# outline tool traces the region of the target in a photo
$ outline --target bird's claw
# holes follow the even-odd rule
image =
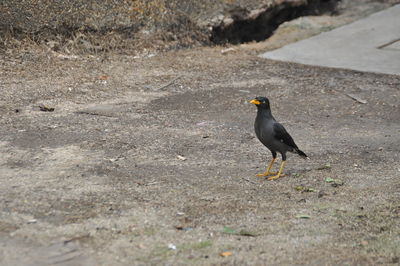
[[[267,178],[267,180],[271,180],[269,181],[277,179],[285,175],[283,174],[278,175],[280,174],[273,176]]]
[[[256,174],[257,177],[263,177],[272,175],[276,175],[279,173],[277,172],[266,172],[264,173]]]
[[[278,178],[281,177],[285,176],[285,174],[281,173],[279,176],[279,172],[268,172],[270,173],[266,173],[256,174],[257,177],[267,177],[269,178],[266,178],[269,180],[273,180]],[[271,176],[272,177],[269,177],[267,176]],[[272,176],[270,175],[274,175]]]

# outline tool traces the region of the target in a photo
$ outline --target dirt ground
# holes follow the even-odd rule
[[[305,265],[381,265],[399,264],[400,258],[400,100],[400,77],[335,69],[322,68],[265,60],[256,55],[275,45],[266,42],[230,47],[198,48],[144,56],[131,56],[112,54],[93,56],[58,56],[27,50],[16,55],[2,54],[0,61],[0,265]],[[268,181],[254,176],[263,170],[270,158],[270,153],[255,137],[252,126],[257,109],[247,101],[258,95],[270,97],[274,116],[283,123],[301,149],[309,155],[310,161],[290,154],[285,168],[286,176],[275,181]],[[40,111],[39,105],[54,108],[53,112]]]

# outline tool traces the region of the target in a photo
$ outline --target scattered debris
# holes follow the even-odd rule
[[[323,165],[318,167],[318,168],[315,169],[317,170],[327,170],[332,168],[331,164],[329,163],[327,163]]]
[[[342,180],[330,178],[326,178],[325,181],[325,182],[329,183],[334,187],[336,187],[344,185],[344,182]]]
[[[160,183],[162,182],[156,181],[146,183],[143,181],[136,181],[135,183],[140,186],[148,186],[155,185]]]
[[[293,173],[292,176],[295,177],[299,177],[302,175],[299,173]]]
[[[176,250],[177,248],[175,247],[177,246],[171,243],[169,244],[168,245],[168,249],[172,250]]]
[[[187,159],[187,158],[181,155],[177,155],[177,157],[179,160],[186,161]]]
[[[321,190],[321,191],[318,192],[318,198],[321,198],[329,194],[325,193],[327,192]]]
[[[224,252],[219,253],[220,256],[223,257],[227,257],[232,255],[232,252],[226,251]]]
[[[344,184],[344,182],[340,180],[337,180],[331,184],[333,187],[343,186]]]
[[[235,230],[229,227],[224,227],[222,232],[226,234],[238,235],[243,236],[255,237],[259,235],[258,234],[248,230],[244,229],[243,229],[238,232]]]
[[[78,59],[79,57],[75,55],[67,55],[55,52],[56,51],[51,51],[52,54],[54,54],[52,55],[61,59]]]
[[[296,185],[295,190],[299,191],[303,191],[305,188],[306,187],[299,185],[301,186],[297,186]]]
[[[227,53],[235,51],[235,49],[231,47],[229,48],[228,48],[221,50],[221,54],[227,54]]]
[[[212,124],[212,122],[210,121],[203,121],[198,123],[197,122],[196,126],[206,126]]]
[[[367,102],[366,100],[362,99],[355,95],[351,94],[345,94],[345,95],[359,103],[364,104],[368,103]]]
[[[64,244],[66,244],[70,242],[82,240],[86,238],[89,238],[91,236],[89,232],[88,234],[85,234],[80,236],[76,236],[66,240],[64,240]]]
[[[239,235],[244,236],[255,237],[259,235],[253,232],[249,231],[248,231],[244,229],[243,229],[239,231]]]
[[[302,192],[315,192],[316,190],[314,188],[302,186],[303,185],[298,185],[300,186],[296,186],[295,189],[296,190]]]
[[[55,129],[59,127],[59,125],[50,125],[46,127],[50,129]]]
[[[56,109],[55,108],[46,106],[43,104],[39,104],[39,107],[40,111],[48,112],[52,112]]]
[[[156,91],[165,89],[166,88],[173,84],[174,82],[181,78],[181,76],[179,76],[173,79],[169,82],[154,90],[156,90]]]
[[[111,162],[115,162],[119,160],[123,160],[124,158],[124,156],[120,154],[121,155],[116,156],[118,157],[113,158],[109,158],[108,160]],[[106,159],[107,161],[107,158],[105,158]]]
[[[193,230],[193,227],[184,227],[180,225],[176,226],[175,225],[175,229],[183,231],[189,231]]]
[[[155,182],[150,182],[143,185],[148,186],[149,186],[161,183],[157,181],[153,181]]]
[[[105,113],[106,112],[98,112],[94,110],[93,111],[88,109],[86,109],[84,110],[77,111],[74,113],[78,114],[93,115],[95,115],[109,117],[114,117],[113,115]]]
[[[299,215],[297,215],[296,218],[301,219],[310,219],[311,217],[311,216],[303,214]]]

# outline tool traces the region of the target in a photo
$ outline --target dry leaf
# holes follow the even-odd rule
[[[225,251],[227,252],[221,252],[219,255],[222,257],[227,257],[232,255],[232,252],[231,252]]]
[[[42,104],[39,104],[39,110],[41,111],[48,112],[52,112],[56,109],[55,108],[46,106]]]

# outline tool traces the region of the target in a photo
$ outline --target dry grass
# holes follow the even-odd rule
[[[44,52],[51,51],[68,55],[75,54],[96,54],[100,52],[115,52],[134,53],[138,51],[163,50],[196,46],[207,43],[209,38],[206,33],[197,26],[190,16],[188,6],[177,1],[155,0],[138,0],[120,1],[116,4],[111,1],[106,1],[101,5],[94,1],[83,2],[70,0],[61,5],[53,5],[51,1],[42,1],[37,8],[33,5],[33,1],[26,1],[22,3],[18,1],[10,1],[4,4],[0,4],[0,10],[4,10],[8,15],[3,17],[0,21],[0,49],[4,51],[27,47]]]

